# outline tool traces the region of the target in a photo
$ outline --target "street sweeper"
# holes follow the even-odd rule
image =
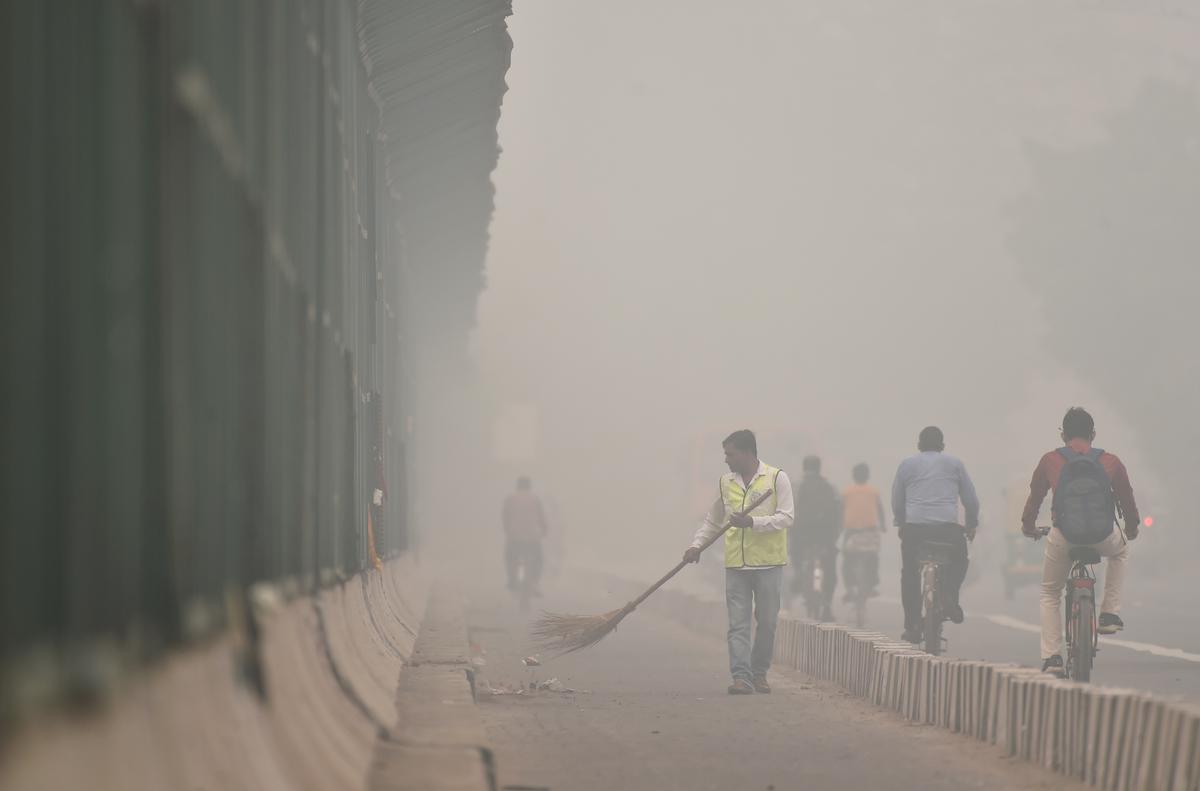
[[[771,693],[767,675],[771,660],[782,591],[783,568],[788,562],[787,530],[794,522],[793,490],[786,473],[758,460],[755,434],[744,428],[731,434],[723,442],[725,462],[731,471],[719,480],[719,495],[684,555],[684,562],[698,563],[702,549],[724,531],[726,599],[729,620],[728,645],[732,683],[728,688],[729,694]],[[752,638],[752,617],[756,623]],[[746,508],[757,500],[757,507]]]

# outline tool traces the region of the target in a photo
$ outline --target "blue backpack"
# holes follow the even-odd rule
[[[1080,454],[1064,446],[1058,451],[1066,461],[1061,473],[1052,501],[1052,515],[1054,524],[1070,544],[1087,545],[1102,542],[1110,536],[1116,522],[1116,505],[1110,478],[1099,460],[1104,451],[1095,447],[1086,454]]]

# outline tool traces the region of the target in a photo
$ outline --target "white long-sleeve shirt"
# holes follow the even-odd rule
[[[790,528],[794,521],[794,503],[792,487],[786,472],[780,470],[775,482],[776,510],[773,514],[752,516],[753,525],[751,529],[755,532],[774,532]],[[698,549],[712,537],[720,532],[726,521],[732,514],[728,513],[722,497],[718,496],[696,533],[691,546]],[[766,474],[766,465],[761,463],[755,477]],[[732,472],[723,477],[721,488],[723,492],[724,479],[738,475]],[[742,481],[743,486],[748,487],[749,483]]]

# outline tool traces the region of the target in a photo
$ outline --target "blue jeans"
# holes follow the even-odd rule
[[[783,566],[766,569],[726,569],[726,597],[729,621],[728,642],[731,675],[735,679],[750,681],[756,676],[765,676],[771,662],[780,603]],[[752,616],[757,621],[751,648]]]

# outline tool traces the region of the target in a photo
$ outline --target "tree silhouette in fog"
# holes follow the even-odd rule
[[[1195,87],[1152,80],[1144,85],[1128,107],[1109,119],[1100,142],[1064,150],[1031,143],[1026,148],[1032,187],[1012,208],[1011,249],[1027,281],[1042,296],[1047,328],[1046,346],[1059,361],[1102,391],[1140,433],[1141,445],[1172,498],[1173,522],[1181,528],[1175,539],[1196,532],[1182,528],[1200,514],[1192,492],[1200,466],[1196,451],[1200,430],[1193,416],[1200,401],[1200,361],[1195,306],[1200,289],[1200,91]]]

